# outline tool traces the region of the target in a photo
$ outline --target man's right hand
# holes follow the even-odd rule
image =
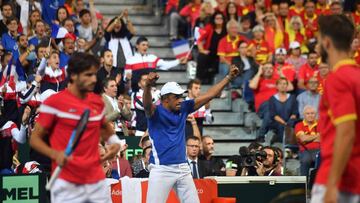
[[[158,74],[154,72],[150,72],[146,81],[146,86],[151,86],[155,85],[156,81],[159,79],[159,75]]]
[[[55,159],[54,160],[56,161],[57,165],[62,167],[63,166],[67,163],[68,159],[69,158],[65,155],[64,151],[56,151]]]

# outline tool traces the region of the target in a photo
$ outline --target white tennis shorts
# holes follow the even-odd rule
[[[313,187],[311,197],[311,202],[309,203],[323,203],[326,190],[326,187],[323,185],[315,184]],[[343,192],[339,192],[338,197],[338,203],[360,203],[360,195],[356,194],[349,193]]]

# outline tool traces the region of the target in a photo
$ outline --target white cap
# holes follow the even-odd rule
[[[282,54],[286,55],[287,53],[286,49],[284,48],[277,48],[275,52],[275,54]]]
[[[290,43],[289,48],[290,49],[295,49],[300,48],[300,43],[296,41],[294,41]]]
[[[183,89],[182,88],[178,83],[174,82],[167,82],[161,89],[160,94],[161,96],[165,96],[164,95],[172,93],[173,94],[180,95],[188,91],[185,90]]]

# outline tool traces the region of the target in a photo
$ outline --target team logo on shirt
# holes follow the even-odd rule
[[[74,113],[78,110],[72,108],[70,109],[69,110],[70,113]]]

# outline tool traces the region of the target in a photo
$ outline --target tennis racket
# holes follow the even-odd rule
[[[74,130],[73,130],[66,148],[65,151],[65,156],[70,156],[77,146],[86,128],[89,118],[90,114],[90,110],[89,109],[85,109],[80,118]],[[50,190],[54,183],[58,177],[62,169],[62,166],[57,166],[49,181],[46,186],[46,190]]]

